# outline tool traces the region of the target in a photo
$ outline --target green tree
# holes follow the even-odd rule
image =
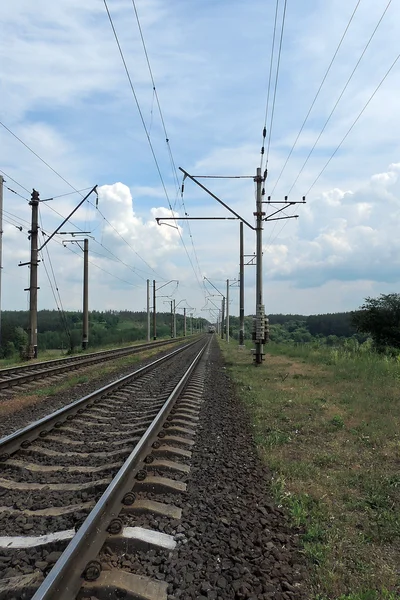
[[[352,312],[352,321],[359,332],[369,334],[373,340],[375,348],[382,352],[389,347],[400,348],[400,294],[393,293],[391,294],[382,294],[377,298],[367,297],[364,303],[358,311]]]

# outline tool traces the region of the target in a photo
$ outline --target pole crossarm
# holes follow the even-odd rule
[[[264,219],[263,220],[268,222],[271,221],[284,220],[286,219],[297,218],[300,216],[298,215],[287,215],[289,216],[285,216],[272,218],[267,217]]]
[[[62,222],[56,229],[47,239],[43,244],[37,251],[41,251],[54,236],[61,228],[88,198],[93,192],[97,190],[97,183],[90,191],[79,203],[68,216]],[[81,235],[82,231],[78,233]]]
[[[160,221],[164,221],[189,220],[240,220],[240,217],[191,217],[184,216],[180,217],[156,217],[155,220],[156,220],[158,225],[161,225]]]
[[[272,218],[276,215],[288,208],[297,204],[302,204],[306,203],[304,197],[301,202],[292,201],[288,202],[286,198],[285,201],[270,202],[270,198],[267,202],[262,202],[265,204],[283,204],[283,206],[263,219],[263,221],[273,221],[292,218],[298,218],[299,215],[294,215]]]
[[[209,190],[192,176],[186,171],[180,167],[178,168],[184,173],[185,177],[188,177],[218,202],[223,206],[237,218],[247,225],[250,229],[255,230],[255,228],[238,214],[219,198]]]

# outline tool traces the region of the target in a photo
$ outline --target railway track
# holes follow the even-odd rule
[[[84,367],[138,353],[145,350],[162,347],[178,341],[184,340],[186,338],[175,338],[173,339],[165,340],[110,350],[106,350],[88,354],[44,361],[21,366],[16,366],[0,369],[0,389],[6,389],[25,384],[30,382],[68,372],[72,369],[77,369]]]
[[[203,338],[178,349],[127,376],[0,440],[0,532],[0,599],[64,600],[77,598],[126,598],[152,600],[167,600],[167,582],[147,578],[124,567],[124,553],[153,549],[171,551],[180,540],[176,528],[181,512],[179,497],[185,492],[185,485],[203,386],[204,357],[209,345],[209,339]],[[164,523],[160,531],[150,526],[155,523]]]

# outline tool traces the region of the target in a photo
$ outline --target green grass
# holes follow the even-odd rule
[[[264,366],[255,368],[249,352],[238,352],[236,344],[220,343],[226,358],[227,367],[252,418],[255,437],[261,456],[273,471],[272,492],[277,502],[285,507],[294,525],[302,530],[303,551],[309,563],[311,598],[321,600],[392,600],[400,598],[400,477],[399,473],[400,447],[400,401],[399,396],[400,362],[371,354],[354,354],[304,346],[270,345]]]

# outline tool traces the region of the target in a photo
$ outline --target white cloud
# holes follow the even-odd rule
[[[112,225],[108,225],[92,207],[83,206],[70,221],[96,238],[90,241],[92,306],[98,308],[143,307],[145,279],[180,279],[179,293],[198,308],[205,302],[177,229],[156,224],[155,217],[171,214],[102,3],[87,1],[18,0],[3,6],[0,58],[3,66],[2,120],[78,190],[99,184],[99,207]],[[296,310],[299,303],[306,308],[306,294],[312,292],[312,309],[323,311],[331,302],[333,288],[343,307],[353,308],[362,292],[399,283],[399,251],[396,228],[399,217],[400,115],[397,99],[400,89],[399,68],[394,69],[308,197],[306,206],[297,206],[298,222],[270,224],[265,227],[265,258],[266,304],[270,310]],[[251,175],[259,164],[269,65],[269,35],[272,31],[274,6],[259,0],[244,4],[238,0],[201,4],[159,0],[137,0],[138,9],[176,166],[202,174]],[[272,189],[353,9],[340,0],[309,1],[289,5],[268,164],[267,196]],[[225,209],[187,179],[183,204],[174,175],[131,3],[124,0],[110,0],[109,4],[170,201],[177,213],[193,216],[227,216]],[[399,7],[393,3],[328,126],[289,198],[299,200],[315,179],[398,52]],[[310,117],[272,197],[281,200],[287,193],[384,8],[372,0],[362,2]],[[238,274],[238,226],[236,222],[206,221],[179,222],[180,231],[200,283],[203,273],[221,283]],[[39,189],[42,199],[70,191],[70,187],[4,130],[0,128],[0,167],[28,189]],[[6,223],[4,237],[5,282],[3,307],[25,307],[26,270],[15,265],[28,257],[27,224],[23,233]],[[50,248],[60,289],[66,290],[66,307],[80,307],[82,258],[52,241]],[[253,224],[254,182],[246,180],[203,180],[212,191]],[[41,206],[44,228],[52,232],[62,218],[51,212],[50,207],[67,216],[80,198],[74,194]],[[5,209],[29,221],[28,204],[5,190]],[[39,306],[55,306],[42,268]],[[246,268],[248,312],[253,304],[254,268]],[[254,233],[246,230],[246,253],[254,252]],[[9,180],[6,184],[28,198],[28,193]]]

